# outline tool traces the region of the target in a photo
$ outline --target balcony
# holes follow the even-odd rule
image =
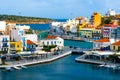
[[[2,40],[3,44],[5,42],[8,42],[8,40]]]
[[[10,50],[12,51],[16,50],[15,47],[11,47]]]
[[[9,44],[5,43],[1,46],[4,47],[8,47],[8,45]]]

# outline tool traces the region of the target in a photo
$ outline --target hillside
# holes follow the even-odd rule
[[[0,15],[0,21],[4,21],[3,20],[8,22],[6,23],[16,23],[19,24],[17,23],[22,24],[40,24],[47,23],[53,21],[52,19],[46,18],[32,17],[23,16],[9,15]]]

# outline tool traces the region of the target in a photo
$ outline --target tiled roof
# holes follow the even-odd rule
[[[113,45],[120,45],[120,41],[118,41],[112,44]]]
[[[36,44],[30,40],[27,40],[27,44]]]
[[[59,36],[47,36],[46,39],[54,39],[58,37]]]
[[[119,27],[117,25],[109,24],[105,24],[105,28],[107,26],[108,27],[115,28]]]
[[[99,40],[93,41],[96,42],[110,42],[110,40],[106,38],[104,38]]]

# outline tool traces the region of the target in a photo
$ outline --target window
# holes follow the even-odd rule
[[[18,48],[21,46],[17,45]]]
[[[56,41],[54,41],[54,44],[56,44]]]
[[[44,45],[44,42],[41,43]]]
[[[115,50],[115,46],[113,46],[113,50]]]
[[[51,41],[51,44],[53,44],[53,41]]]
[[[49,42],[47,42],[47,45],[49,45]]]
[[[118,46],[118,51],[120,51],[120,46]]]

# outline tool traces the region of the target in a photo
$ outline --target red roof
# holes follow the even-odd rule
[[[31,44],[29,45],[34,44],[36,44],[30,40],[27,40],[27,44]]]
[[[58,37],[59,36],[47,36],[46,39],[54,39]]]
[[[106,38],[104,38],[99,40],[93,41],[96,42],[110,42],[110,40]]]
[[[119,26],[111,24],[107,24],[103,27],[105,27],[108,26],[106,27],[116,28]]]
[[[120,41],[118,41],[112,44],[113,45],[120,45]]]

